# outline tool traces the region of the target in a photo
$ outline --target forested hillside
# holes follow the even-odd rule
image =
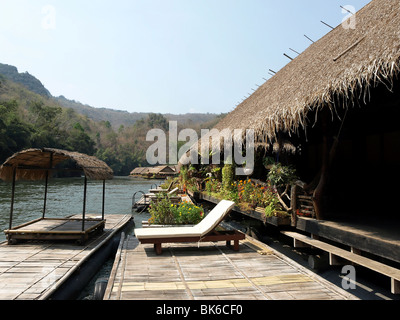
[[[150,146],[151,142],[146,142],[146,134],[150,129],[159,128],[168,132],[168,120],[177,120],[180,128],[192,128],[200,132],[200,128],[210,128],[216,124],[223,115],[214,115],[208,114],[199,116],[185,115],[167,115],[142,113],[132,114],[122,111],[92,108],[86,105],[92,116],[82,114],[76,111],[84,105],[64,98],[53,98],[41,82],[29,74],[18,76],[16,67],[1,65],[0,70],[0,159],[1,163],[14,153],[26,148],[37,148],[48,147],[59,148],[94,155],[103,160],[114,170],[115,175],[127,175],[135,167],[148,165],[145,158],[147,148]],[[120,122],[111,116],[117,114],[125,115],[125,122]],[[131,114],[134,120],[126,121]],[[102,115],[96,114],[96,110]],[[63,104],[59,100],[64,100]],[[71,107],[75,104],[76,108]]]

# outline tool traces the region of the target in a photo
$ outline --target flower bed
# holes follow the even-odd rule
[[[236,180],[234,172],[234,166],[230,164],[226,164],[222,167],[210,167],[205,170],[206,167],[201,167],[197,171],[192,165],[188,168],[182,167],[179,177],[175,178],[175,183],[179,185],[181,189],[193,192],[200,192],[205,193],[209,196],[220,200],[224,199],[234,201],[237,207],[246,212],[253,211],[257,208],[257,211],[263,211],[267,219],[273,217],[286,218],[290,217],[291,207],[287,205],[283,199],[283,195],[287,195],[290,186],[296,177],[294,169],[290,166],[284,166],[279,163],[270,165],[269,172],[267,176],[267,182],[254,182],[250,179]],[[282,193],[281,188],[286,190]]]
[[[244,211],[248,211],[253,210],[257,207],[263,207],[266,217],[281,216],[285,214],[279,202],[275,188],[268,184],[258,184],[253,182],[249,179],[230,182],[232,183],[223,187],[221,183],[211,178],[206,184],[205,192],[210,196],[220,199],[224,199],[234,201],[239,208]]]

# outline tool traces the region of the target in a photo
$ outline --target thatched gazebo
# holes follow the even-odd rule
[[[307,183],[302,185],[312,197],[318,220],[324,216],[323,203],[327,188],[328,177],[333,177],[332,170],[335,166],[334,155],[346,156],[350,141],[354,146],[367,145],[363,152],[367,154],[372,147],[369,140],[383,139],[386,144],[375,147],[371,152],[377,157],[387,149],[393,149],[396,145],[396,137],[375,137],[384,134],[385,130],[399,131],[398,118],[399,103],[400,39],[400,1],[373,0],[353,16],[356,28],[349,28],[339,25],[295,58],[261,86],[248,98],[216,125],[217,131],[241,129],[253,129],[255,134],[255,146],[267,149],[282,152],[287,145],[287,150],[302,150],[302,154],[296,154],[294,161]],[[371,160],[363,165],[363,170],[379,165],[384,166],[392,162],[383,160],[377,164]],[[361,154],[355,154],[351,163],[357,168],[357,158]],[[212,141],[218,141],[220,136],[211,134]],[[350,177],[353,171],[348,172],[343,179]],[[342,163],[341,169],[347,165]],[[383,121],[377,124],[378,119]],[[202,139],[211,139],[207,136]],[[197,144],[192,148],[198,148]]]
[[[5,230],[9,243],[14,243],[16,239],[41,240],[46,240],[50,239],[59,240],[67,239],[77,240],[83,242],[88,238],[89,234],[103,229],[105,224],[104,213],[105,191],[105,181],[113,178],[113,171],[109,168],[107,164],[95,157],[75,152],[49,148],[41,149],[30,149],[19,152],[7,159],[0,168],[0,179],[7,181],[12,182],[12,190],[9,229]],[[84,193],[82,219],[71,218],[61,219],[45,219],[48,184],[49,179],[55,171],[65,171],[76,172],[80,175],[84,175]],[[42,218],[33,221],[17,227],[13,227],[12,224],[15,190],[15,185],[17,180],[27,180],[32,181],[45,180],[45,191]],[[102,219],[86,219],[86,203],[87,179],[96,180],[101,180],[103,184]],[[67,169],[61,165],[67,162],[73,167]],[[81,224],[81,229],[76,227],[77,222]],[[38,228],[39,223],[42,225]],[[60,226],[56,225],[58,222]]]

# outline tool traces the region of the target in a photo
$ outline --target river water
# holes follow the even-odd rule
[[[46,210],[46,217],[65,217],[76,214],[81,214],[83,210],[83,188],[84,182],[83,178],[68,178],[66,179],[50,179],[48,187],[48,192]],[[164,181],[158,180],[149,180],[135,179],[127,177],[115,177],[114,179],[106,182],[105,214],[131,214],[132,198],[134,193],[138,191],[147,192],[152,186],[159,185]],[[15,197],[13,219],[12,227],[14,227],[42,216],[44,199],[44,182],[16,182]],[[2,231],[9,228],[9,221],[11,201],[11,183],[0,181],[0,242],[6,239]],[[87,192],[86,213],[92,213],[101,214],[102,204],[102,181],[92,181],[88,180]]]

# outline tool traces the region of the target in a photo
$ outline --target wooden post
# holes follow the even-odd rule
[[[332,266],[342,265],[346,265],[347,261],[346,261],[342,258],[330,252],[329,253],[329,264]]]
[[[85,220],[86,206],[86,202],[87,186],[87,178],[85,174],[84,181],[84,190],[83,207],[83,212],[82,217],[83,215],[82,222],[82,231],[85,231]]]
[[[397,280],[393,278],[391,278],[391,293],[394,294],[400,294],[400,281]]]
[[[47,200],[48,186],[49,172],[52,167],[53,163],[53,153],[50,153],[49,169],[46,171],[45,186],[45,193],[44,197],[43,212],[42,216],[43,220],[45,218],[46,208]]]
[[[43,208],[42,217],[44,220],[45,216],[47,200],[48,182],[48,179],[49,173],[47,170],[45,181],[45,190],[44,199]]]
[[[323,136],[322,155],[322,165],[320,177],[319,182],[313,194],[314,209],[316,214],[316,220],[323,220],[323,198],[325,194],[329,164],[329,156],[327,124],[327,111],[322,112],[322,132]]]
[[[235,239],[234,242],[234,251],[239,251],[240,250],[239,241],[240,240]]]
[[[12,192],[11,201],[10,215],[9,228],[11,231],[12,227],[13,209],[14,208],[15,190],[16,176],[16,172],[17,168],[15,166],[13,169]]]
[[[155,250],[157,255],[161,255],[162,253],[162,244],[160,243],[155,243],[154,246],[154,250]]]
[[[103,180],[103,188],[102,203],[102,220],[104,220],[105,212],[105,180]]]
[[[291,206],[292,210],[291,217],[291,226],[295,227],[297,222],[297,185],[295,184],[293,184],[291,188]]]
[[[293,239],[293,247],[296,248],[309,248],[312,247],[308,244],[298,239],[294,238]]]

